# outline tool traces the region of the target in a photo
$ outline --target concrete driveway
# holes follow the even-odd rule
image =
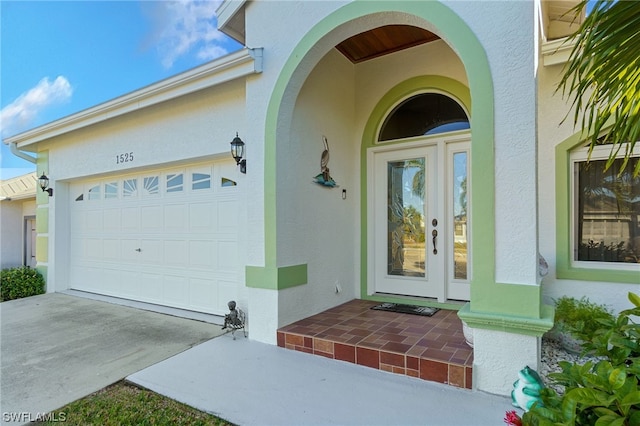
[[[64,294],[54,293],[0,303],[1,378],[0,409],[3,424],[7,422],[8,413],[45,413],[61,407],[68,403],[94,392],[129,375],[221,334],[221,327],[217,325]]]

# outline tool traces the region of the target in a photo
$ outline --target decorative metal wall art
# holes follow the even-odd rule
[[[334,180],[330,175],[330,171],[328,165],[330,155],[329,154],[329,148],[327,139],[323,134],[322,138],[324,146],[324,149],[322,153],[320,163],[321,173],[314,177],[314,182],[321,185],[329,187],[339,187]]]

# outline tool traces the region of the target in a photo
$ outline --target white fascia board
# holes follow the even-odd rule
[[[24,148],[42,141],[147,107],[191,93],[249,75],[262,72],[262,48],[251,49],[245,48],[185,72],[150,85],[138,90],[47,124],[4,139],[5,144],[17,143],[19,148]]]
[[[216,11],[217,20],[218,28],[222,28],[227,25],[239,10],[243,7],[247,0],[224,0],[221,4]]]
[[[542,42],[541,52],[544,66],[548,66],[566,63],[576,43],[572,41],[567,41],[567,38],[563,38],[557,40]]]

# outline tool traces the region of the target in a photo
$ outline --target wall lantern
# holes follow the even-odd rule
[[[49,178],[43,173],[39,178],[39,184],[43,192],[47,192],[51,198],[52,194],[53,196],[53,190],[52,188],[48,188],[49,184]]]
[[[231,154],[236,162],[236,164],[240,166],[240,172],[246,174],[246,159],[243,160],[245,143],[238,137],[238,133],[236,133],[236,137],[232,140],[231,145]]]

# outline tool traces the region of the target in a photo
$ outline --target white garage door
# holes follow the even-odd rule
[[[235,162],[210,163],[81,182],[71,184],[70,229],[70,286],[74,289],[214,314],[228,313],[227,302],[237,298],[239,286],[238,237],[238,189]]]

